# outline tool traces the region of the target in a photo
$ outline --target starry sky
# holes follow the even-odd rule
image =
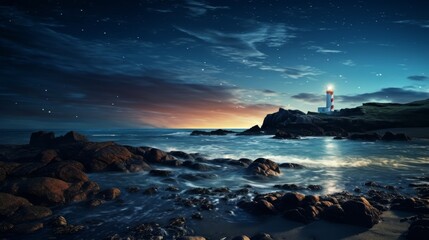
[[[332,0],[226,1],[193,0],[171,1],[152,0],[106,1],[39,1],[1,0],[0,5],[0,128],[148,128],[152,127],[175,128],[246,128],[261,123],[266,114],[276,111],[280,107],[311,112],[324,105],[326,86],[331,84],[335,87],[335,109],[355,107],[370,101],[402,103],[429,98],[429,24],[429,1],[413,0],[374,0],[358,1]]]

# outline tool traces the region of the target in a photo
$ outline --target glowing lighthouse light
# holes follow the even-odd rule
[[[319,107],[318,110],[319,113],[328,113],[328,114],[333,112],[334,110],[334,92],[332,84],[327,86],[326,95],[326,107]]]

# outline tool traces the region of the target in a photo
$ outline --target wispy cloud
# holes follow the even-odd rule
[[[344,51],[333,49],[327,49],[323,47],[319,46],[309,46],[308,49],[310,50],[314,50],[318,53],[322,53],[326,54],[327,53],[341,53]]]
[[[411,75],[413,76],[408,76],[407,79],[415,81],[424,81],[429,80],[429,77],[428,77],[424,75]]]
[[[187,0],[185,5],[183,6],[189,10],[189,14],[192,16],[196,17],[204,15],[209,11],[212,11],[222,9],[229,9],[229,7],[227,6],[214,6],[207,3],[203,1],[189,0]]]
[[[349,59],[342,62],[343,65],[351,67],[356,66],[355,62],[353,60]]]
[[[291,67],[285,67],[283,70],[283,76],[287,78],[297,79],[305,77],[317,76],[322,74],[324,73],[320,70],[316,68],[310,66],[300,65],[301,66]]]
[[[410,19],[406,20],[402,20],[394,21],[394,23],[402,24],[406,24],[411,25],[418,26],[422,28],[429,28],[429,20],[415,20]]]
[[[319,103],[324,101],[323,95],[319,94],[307,93],[301,93],[297,94],[290,97],[294,99],[300,100],[307,103]]]

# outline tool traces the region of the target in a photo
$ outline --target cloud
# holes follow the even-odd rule
[[[319,94],[307,93],[301,93],[297,94],[290,97],[294,99],[300,100],[307,103],[319,103],[324,101],[324,99],[323,95]]]
[[[300,65],[301,66],[291,67],[285,67],[283,70],[283,77],[288,78],[297,79],[305,77],[317,76],[323,74],[323,72],[316,68],[310,66]]]
[[[408,76],[407,79],[415,81],[425,81],[429,79],[429,77],[422,75],[411,75],[413,76]]]
[[[347,102],[358,103],[379,101],[388,102],[402,103],[406,103],[410,102],[429,98],[429,93],[427,92],[411,90],[412,89],[396,88],[384,88],[379,91],[354,95],[346,95],[336,96],[336,100],[343,102]]]
[[[400,24],[404,24],[418,26],[422,28],[429,28],[429,20],[412,20],[408,19],[410,20],[402,20],[394,21],[394,23]]]
[[[191,0],[187,0],[185,6],[184,4],[184,8],[188,9],[190,15],[196,17],[204,15],[209,11],[213,11],[221,9],[229,9],[229,7],[227,6],[216,6],[210,5],[202,1]]]
[[[351,67],[356,66],[356,65],[353,60],[349,59],[342,62],[343,65]]]
[[[1,16],[13,11],[19,21],[9,24],[0,24],[0,52],[0,62],[3,66],[0,70],[0,75],[5,84],[0,85],[0,101],[2,105],[2,115],[0,123],[3,127],[37,126],[50,128],[70,126],[74,128],[79,127],[146,127],[150,126],[165,127],[248,127],[260,121],[266,113],[279,108],[272,104],[248,102],[237,97],[236,92],[239,88],[223,85],[216,85],[214,79],[212,84],[192,82],[189,78],[201,75],[193,75],[192,71],[202,72],[201,63],[172,56],[164,55],[160,59],[155,56],[147,57],[153,44],[130,40],[112,41],[109,45],[96,41],[83,40],[57,31],[34,21],[22,13],[9,8],[0,12]],[[203,65],[205,75],[214,75],[223,71],[219,67],[212,65]]]
[[[340,50],[330,49],[326,49],[320,46],[309,46],[308,49],[311,50],[316,50],[317,53],[325,53],[323,54],[330,53],[342,53],[344,52]]]

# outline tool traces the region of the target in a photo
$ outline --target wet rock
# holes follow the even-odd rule
[[[231,190],[227,187],[221,187],[213,189],[213,193],[229,193],[230,191]]]
[[[304,166],[296,163],[282,163],[278,165],[280,166],[278,167],[283,168],[288,168],[301,169],[305,168]]]
[[[88,181],[84,182],[80,182],[74,183],[66,190],[64,195],[66,196],[67,201],[73,202],[84,201],[93,196],[97,194],[100,190],[100,189],[99,185],[95,182],[91,181]]]
[[[89,207],[93,207],[94,208],[99,206],[105,203],[105,200],[101,199],[92,199],[90,200],[89,200],[87,204],[88,204]]]
[[[280,174],[280,170],[278,164],[268,159],[263,158],[259,158],[252,162],[247,169],[247,173],[248,172],[254,175],[269,176],[279,176]]]
[[[231,239],[234,240],[251,240],[248,236],[244,235],[240,235],[242,236],[236,236],[233,238]]]
[[[13,182],[9,182],[4,189],[8,192],[27,198],[31,202],[35,204],[48,205],[52,205],[65,203],[64,192],[69,188],[69,184],[61,180],[53,178],[45,177],[37,177],[33,178],[23,179]]]
[[[188,190],[185,192],[189,194],[208,195],[211,194],[211,190],[207,188],[192,188]]]
[[[277,139],[299,139],[300,137],[294,134],[288,132],[282,131],[277,131],[274,137],[272,138]]]
[[[361,191],[361,189],[357,187],[353,190],[353,191],[357,193],[360,193]]]
[[[345,202],[341,204],[342,209],[344,209],[345,217],[345,221],[349,223],[361,226],[370,228],[379,222],[381,213],[378,209],[374,208],[365,198],[361,197],[355,200],[350,200]]]
[[[308,184],[307,189],[313,191],[318,191],[322,190],[322,186],[320,185],[309,185]]]
[[[273,239],[270,234],[266,233],[259,233],[255,234],[255,235],[251,237],[251,240],[273,240]]]
[[[335,222],[343,222],[345,217],[345,213],[342,207],[338,204],[333,204],[335,205],[330,206],[323,211],[322,217],[327,220]]]
[[[353,134],[348,137],[348,139],[352,140],[369,141],[376,141],[381,139],[380,135],[376,134],[378,133],[373,133],[371,134]]]
[[[39,131],[37,132],[33,132],[31,135],[29,144],[33,146],[38,146],[43,147],[48,146],[53,143],[53,141],[55,138],[55,134],[52,132]]]
[[[184,226],[186,222],[185,218],[183,217],[175,217],[177,218],[173,218],[169,220],[169,226],[178,226],[176,227]]]
[[[193,156],[187,153],[180,151],[170,151],[169,154],[177,158],[185,160],[194,160]]]
[[[158,188],[156,187],[150,187],[146,189],[143,191],[143,194],[148,195],[153,195],[158,193]]]
[[[145,157],[149,162],[154,163],[162,163],[170,160],[174,160],[174,157],[159,149],[153,148],[150,149],[150,150],[146,152]]]
[[[405,199],[399,198],[397,198],[392,201],[392,204],[391,209],[393,210],[397,210],[408,211],[426,214],[429,214],[429,200],[422,199],[418,198],[403,198]]]
[[[172,175],[172,171],[166,170],[151,170],[149,173],[150,175],[155,176],[163,177],[167,177]]]
[[[130,186],[126,188],[126,191],[130,193],[136,193],[140,191],[140,187],[136,186]]]
[[[64,225],[66,226],[61,226],[56,228],[54,233],[57,235],[67,235],[76,233],[82,231],[85,227],[82,225]]]
[[[121,192],[119,188],[111,188],[100,192],[98,195],[101,199],[108,200],[113,200],[118,198],[121,194]]]
[[[251,128],[239,133],[236,134],[238,135],[262,135],[264,134],[260,127],[257,125],[255,125],[252,127]]]
[[[226,130],[220,129],[212,131],[209,131],[211,132],[196,130],[191,132],[191,136],[204,136],[221,135],[225,135],[233,133],[236,133],[233,131]]]
[[[7,218],[13,215],[18,209],[23,207],[26,206],[30,206],[32,205],[27,199],[20,197],[15,196],[11,194],[0,192],[0,216],[6,218]]]
[[[26,163],[20,164],[20,165],[13,169],[11,173],[9,175],[13,177],[25,177],[34,176],[34,173],[47,165],[45,163],[37,162],[28,162]]]
[[[24,223],[15,225],[14,226],[12,230],[14,233],[23,234],[27,234],[35,232],[43,228],[44,227],[43,223]]]
[[[24,206],[15,212],[13,216],[9,220],[13,223],[18,223],[31,221],[41,219],[49,216],[52,215],[52,211],[49,208],[41,206]]]
[[[176,239],[179,240],[205,240],[207,239],[201,236],[183,236]]]
[[[281,184],[283,185],[277,184],[279,185],[274,185],[275,188],[277,188],[290,191],[294,191],[306,189],[304,187],[296,185],[297,184]]]
[[[299,222],[306,223],[308,222],[307,218],[305,216],[304,209],[300,208],[295,208],[297,209],[291,209],[284,212],[283,217],[284,217],[290,220]]]
[[[373,181],[368,181],[364,183],[365,186],[372,187],[383,187],[377,183]]]
[[[341,140],[345,138],[341,136],[340,136],[336,136],[332,139],[337,140]]]
[[[277,199],[277,200],[275,203],[276,208],[280,209],[281,210],[285,210],[294,209],[300,206],[305,197],[303,194],[297,193],[285,193],[281,198]]]
[[[50,177],[59,179],[70,183],[83,181],[84,182],[89,181],[89,179],[83,171],[84,167],[80,162],[72,161],[63,161],[51,163],[37,170],[30,175],[41,177]]]
[[[199,163],[194,163],[189,161],[185,161],[183,164],[183,166],[184,166],[197,171],[210,171],[216,169],[216,167],[205,164]]]
[[[428,216],[421,216],[416,219],[417,220],[412,221],[408,229],[407,236],[406,234],[407,239],[414,240],[420,240],[427,239],[427,236],[429,236],[429,220]]]
[[[133,155],[127,148],[119,145],[113,144],[104,146],[98,143],[96,144],[89,145],[89,149],[86,150],[90,156],[86,160],[82,162],[85,166],[88,171],[93,172],[97,172],[111,170],[118,170],[118,166],[126,163],[126,161],[132,159]]]
[[[402,133],[394,134],[393,133],[388,131],[389,132],[385,132],[385,133],[381,139],[381,140],[386,141],[410,141],[411,139],[410,137]]]
[[[302,202],[308,205],[314,205],[321,200],[320,199],[318,196],[312,195],[306,195],[302,201],[304,201]]]
[[[59,159],[59,155],[58,155],[57,151],[56,151],[52,149],[48,149],[41,152],[37,155],[35,160],[45,164],[47,164],[55,159]]]
[[[65,217],[63,216],[58,216],[54,217],[51,221],[51,225],[55,227],[65,226],[67,225],[67,221]]]

